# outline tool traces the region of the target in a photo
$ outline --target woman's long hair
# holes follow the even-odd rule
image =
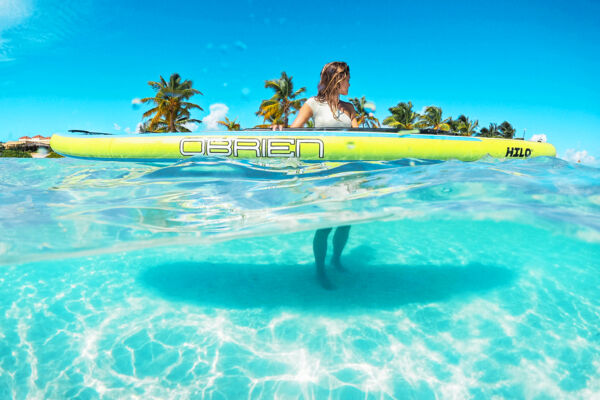
[[[339,91],[340,85],[346,78],[350,76],[349,66],[344,62],[330,62],[322,68],[320,82],[318,86],[318,92],[316,99],[321,102],[325,102],[329,105],[335,119],[338,119],[337,114],[339,107]]]

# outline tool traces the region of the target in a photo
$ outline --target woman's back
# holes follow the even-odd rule
[[[312,116],[314,120],[316,128],[325,127],[339,127],[348,128],[352,126],[351,118],[340,108],[336,111],[336,115],[332,114],[331,108],[327,102],[322,102],[316,99],[316,97],[311,97],[306,102],[312,111]]]

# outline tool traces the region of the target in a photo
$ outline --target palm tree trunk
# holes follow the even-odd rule
[[[284,118],[283,123],[284,121],[284,126],[286,129],[289,125],[288,126],[289,118],[289,105],[285,101],[284,99],[284,103],[283,114]]]
[[[168,126],[169,132],[175,132],[175,111],[173,110],[168,114],[170,114],[169,117]]]

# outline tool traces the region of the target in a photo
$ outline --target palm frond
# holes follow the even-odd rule
[[[185,101],[197,94],[202,94],[200,91],[192,87],[193,83],[189,80],[182,80],[179,74],[175,73],[170,76],[168,83],[161,75],[159,81],[149,81],[148,83],[156,93],[154,97],[148,97],[141,99],[142,103],[153,103],[157,106],[143,113],[143,118],[152,117],[148,122],[150,128],[157,131],[187,131],[184,124],[201,120],[191,119],[190,110],[195,109],[203,110],[199,105]]]
[[[295,114],[301,107],[303,103],[307,99],[296,99],[299,95],[306,91],[304,87],[294,92],[294,89],[292,77],[287,75],[284,70],[279,79],[269,80],[265,81],[265,88],[275,91],[270,99],[262,101],[256,114],[264,117],[264,122],[269,121],[273,123],[282,123],[285,127],[288,124],[289,116]]]

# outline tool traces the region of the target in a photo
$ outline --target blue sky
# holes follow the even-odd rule
[[[134,108],[132,100],[154,94],[146,82],[178,72],[204,94],[193,99],[205,109],[194,116],[205,121],[198,129],[203,129],[227,110],[227,117],[238,118],[244,128],[260,122],[254,114],[261,100],[271,96],[263,81],[276,78],[284,71],[293,76],[296,87],[307,87],[307,96],[314,95],[322,64],[335,60],[348,61],[352,73],[349,97],[365,96],[377,105],[376,116],[382,119],[389,114],[387,109],[401,101],[412,101],[418,111],[429,105],[441,106],[445,116],[467,115],[484,126],[509,120],[521,135],[545,134],[560,154],[600,160],[600,19],[600,2],[593,0],[553,1],[454,1],[429,1],[426,5],[397,1],[344,2],[225,1],[218,2],[110,1],[0,0],[0,141],[39,134],[44,135],[76,129],[116,132],[134,131],[146,107]]]

